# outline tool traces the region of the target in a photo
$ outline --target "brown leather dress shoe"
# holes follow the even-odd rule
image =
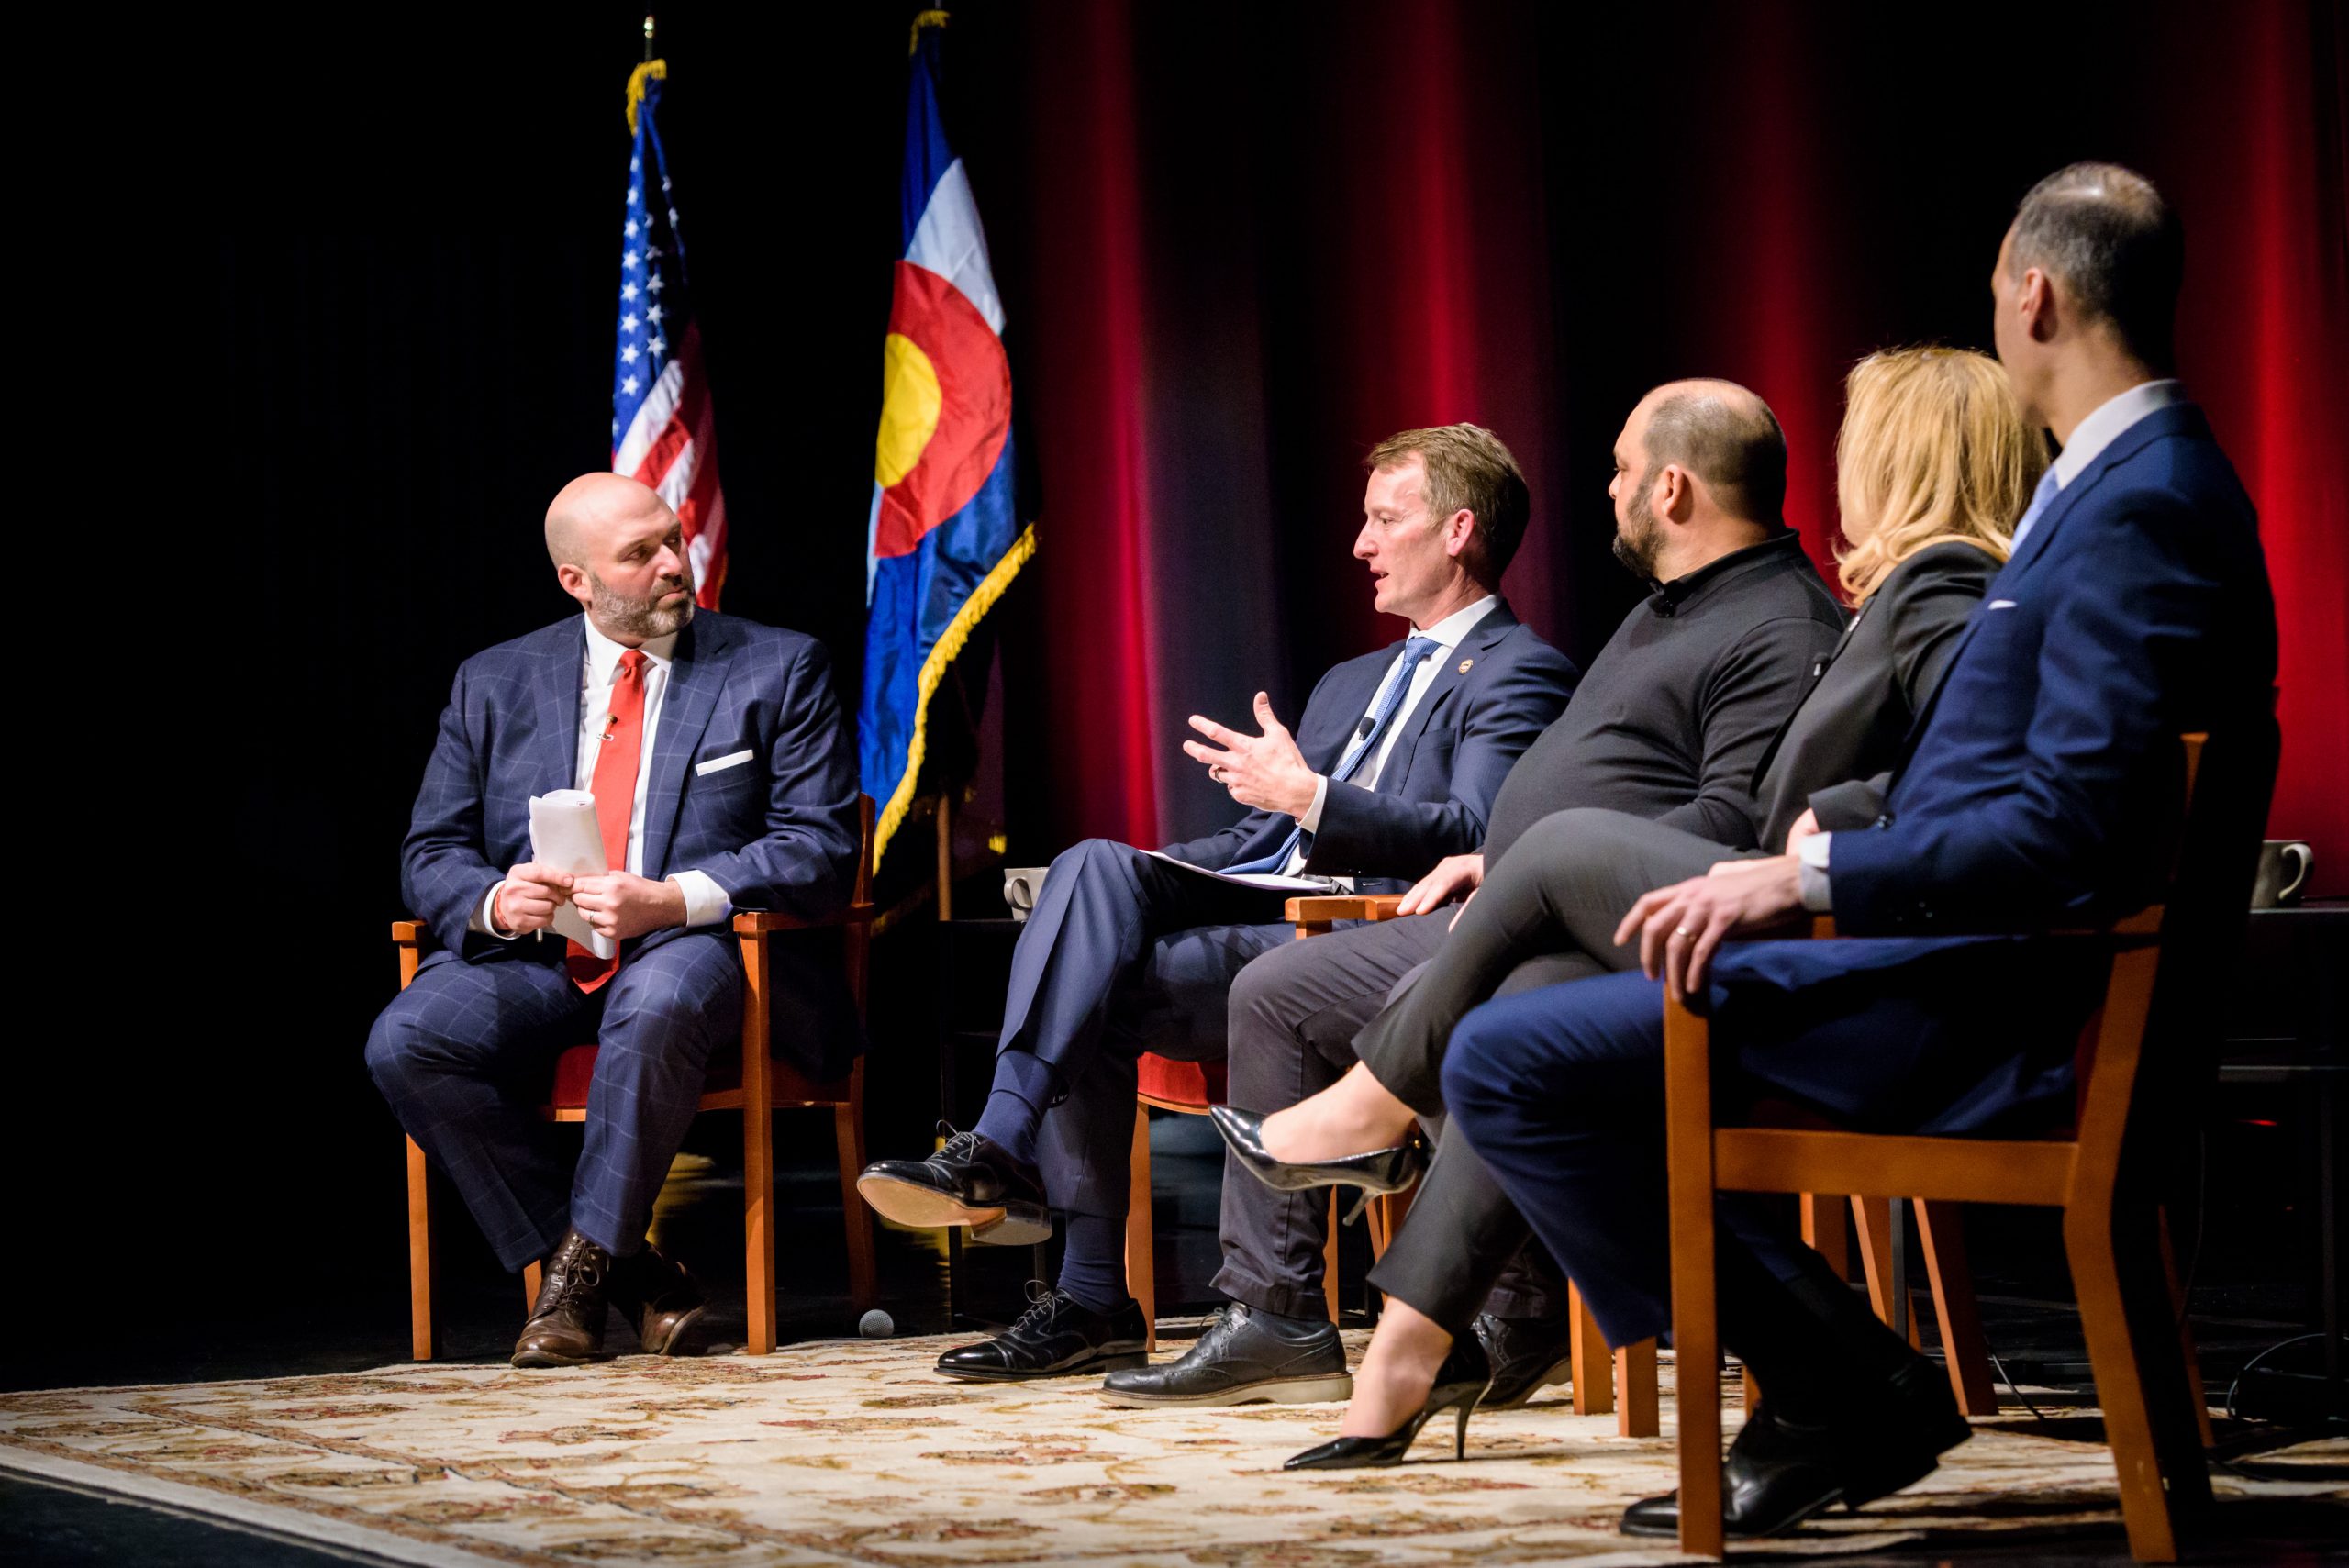
[[[612,1300],[636,1322],[643,1351],[658,1355],[674,1355],[685,1334],[702,1317],[709,1300],[702,1285],[682,1264],[666,1257],[648,1242],[639,1253],[617,1262]]]
[[[616,1267],[614,1258],[604,1249],[571,1229],[544,1265],[540,1294],[512,1356],[512,1365],[522,1368],[578,1365],[601,1355],[607,1304]]]

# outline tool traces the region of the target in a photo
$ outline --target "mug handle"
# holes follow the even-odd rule
[[[2277,890],[2277,898],[2278,903],[2288,903],[2299,894],[2312,870],[2313,853],[2311,847],[2306,843],[2295,842],[2283,847],[2278,857],[2296,863],[2297,869],[2290,881]]]

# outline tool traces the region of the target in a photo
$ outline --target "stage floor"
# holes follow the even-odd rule
[[[858,1564],[908,1568],[1081,1562],[1175,1568],[1398,1568],[1471,1562],[1663,1563],[1675,1555],[1613,1532],[1622,1505],[1673,1485],[1670,1403],[1664,1439],[1620,1439],[1610,1418],[1576,1418],[1561,1394],[1471,1422],[1466,1462],[1445,1462],[1445,1444],[1430,1434],[1411,1464],[1385,1471],[1285,1474],[1279,1462],[1335,1430],[1336,1406],[1134,1411],[1107,1405],[1089,1378],[1008,1386],[952,1383],[930,1370],[949,1338],[805,1342],[770,1357],[621,1358],[571,1371],[523,1373],[500,1365],[402,1364],[358,1373],[206,1384],[0,1394],[0,1468],[88,1492],[128,1498],[349,1555],[426,1564],[628,1562]],[[1836,1515],[1775,1548],[1801,1555],[1947,1555],[1950,1546],[2043,1557],[2118,1543],[2112,1471],[2092,1412],[2075,1408],[1988,1421],[1925,1484],[1856,1515]],[[2304,1542],[2341,1499],[2349,1440],[2264,1453],[2254,1467],[2218,1473],[2224,1538]]]

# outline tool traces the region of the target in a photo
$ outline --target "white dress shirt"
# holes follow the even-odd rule
[[[1427,628],[1414,627],[1413,635],[1432,639],[1438,646],[1416,666],[1403,700],[1386,725],[1375,755],[1347,783],[1367,789],[1375,789],[1389,753],[1409,717],[1434,682],[1453,650],[1497,603],[1497,595],[1488,595]],[[1313,800],[1298,822],[1308,833],[1317,832],[1331,783],[1328,775],[1318,775]],[[1379,681],[1362,716],[1365,719],[1372,716],[1404,654],[1399,651]],[[1307,857],[1302,847],[1292,854],[1283,874],[1296,875]]]
[[[2182,382],[2173,377],[2143,382],[2107,400],[2081,420],[2052,465],[2059,496],[2107,447],[2133,425],[2157,412],[2188,400]],[[1831,913],[1830,873],[1832,833],[1817,833],[1798,844],[1800,895],[1805,908],[1815,913]],[[2027,515],[2013,537],[2012,547],[2018,550],[2039,518]]]
[[[574,788],[592,792],[596,765],[609,717],[611,691],[626,647],[605,635],[584,617],[586,651],[582,667]],[[645,806],[660,717],[678,634],[673,634],[642,643],[644,698],[638,766],[630,811],[625,870],[642,876]],[[666,878],[684,893],[687,927],[712,925],[731,915],[730,898],[714,880],[698,870],[685,870]],[[469,923],[473,929],[510,940],[514,936],[494,924],[496,897],[506,882],[495,884]]]

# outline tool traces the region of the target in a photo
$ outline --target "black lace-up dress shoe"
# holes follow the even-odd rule
[[[1174,1362],[1112,1373],[1105,1381],[1104,1393],[1112,1405],[1234,1406],[1255,1402],[1295,1403],[1341,1401],[1351,1397],[1353,1385],[1338,1330],[1330,1323],[1282,1317],[1235,1302],[1227,1304],[1189,1351]]]
[[[1920,1359],[1922,1375],[1910,1369],[1897,1378],[1886,1396],[1847,1418],[1814,1426],[1776,1417],[1765,1400],[1739,1432],[1723,1463],[1724,1533],[1732,1539],[1781,1535],[1837,1502],[1850,1511],[1914,1483],[1937,1468],[1939,1455],[1971,1436],[1939,1369]],[[1623,1533],[1642,1536],[1675,1536],[1680,1523],[1677,1493],[1641,1500],[1627,1509],[1620,1525]]]
[[[1344,1219],[1351,1224],[1373,1196],[1400,1191],[1417,1180],[1428,1162],[1423,1145],[1415,1140],[1382,1149],[1324,1161],[1290,1162],[1274,1157],[1264,1149],[1261,1132],[1265,1115],[1220,1105],[1210,1107],[1210,1120],[1244,1170],[1266,1185],[1279,1191],[1295,1192],[1332,1185],[1351,1185],[1360,1189],[1360,1197]]]
[[[1522,1407],[1542,1386],[1566,1384],[1571,1374],[1571,1331],[1569,1321],[1505,1318],[1487,1313],[1476,1317],[1473,1332],[1484,1346],[1492,1368],[1491,1384],[1478,1406],[1487,1410]]]
[[[579,1365],[600,1356],[615,1261],[606,1250],[572,1229],[544,1263],[539,1295],[510,1361],[518,1369]]]
[[[973,1132],[957,1133],[941,1122],[949,1139],[936,1153],[922,1161],[882,1161],[869,1165],[858,1180],[858,1192],[875,1211],[896,1223],[921,1228],[970,1226],[972,1242],[1019,1247],[1048,1241],[1052,1228],[1039,1173],[991,1140]]]
[[[1139,1304],[1130,1298],[1108,1314],[1085,1307],[1066,1292],[1033,1286],[1036,1296],[1030,1308],[1003,1334],[981,1343],[955,1348],[941,1357],[935,1370],[952,1377],[986,1381],[1010,1381],[1097,1373],[1146,1363],[1148,1333]]]

